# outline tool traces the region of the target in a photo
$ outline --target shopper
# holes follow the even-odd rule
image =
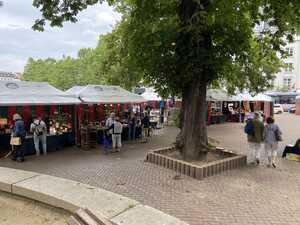
[[[264,133],[264,138],[265,152],[268,158],[268,167],[274,166],[272,167],[276,168],[276,161],[278,145],[278,141],[281,141],[281,137],[282,133],[279,128],[278,125],[274,124],[274,120],[272,117],[268,117],[266,120],[267,125],[265,126]]]
[[[36,118],[34,121],[31,125],[30,130],[32,134],[33,132],[34,138],[34,143],[37,157],[38,156],[40,155],[40,149],[39,145],[41,141],[42,144],[43,152],[46,156],[47,152],[47,129],[46,124],[42,119],[41,117],[36,117]]]
[[[14,124],[12,128],[12,138],[19,138],[19,143],[16,145],[11,146],[14,148],[12,159],[13,160],[19,162],[23,162],[24,160],[24,147],[25,137],[26,135],[24,122],[19,114],[14,114],[13,116]]]
[[[263,141],[264,125],[261,121],[259,117],[259,113],[255,113],[253,119],[249,118],[247,122],[245,129],[246,134],[247,132],[247,136],[250,150],[248,154],[248,162],[257,164],[258,166],[260,162],[260,157],[261,145]]]
[[[143,136],[147,142],[148,138],[149,136],[150,138],[150,119],[148,115],[149,114],[145,112],[144,115],[143,119],[142,120]]]
[[[283,152],[282,157],[283,158],[285,158],[287,154],[291,154],[289,153],[300,155],[300,139],[298,139],[295,144],[294,146],[286,146]]]
[[[106,121],[105,125],[106,127],[110,127],[114,122],[115,118],[115,113],[113,112],[111,112],[109,117]]]
[[[123,126],[120,121],[119,117],[116,117],[114,123],[107,129],[112,131],[112,145],[113,149],[118,149],[115,151],[120,152],[120,148],[122,147],[121,138],[121,137]]]
[[[128,139],[131,140],[135,140],[136,138],[136,132],[137,124],[137,120],[136,116],[134,112],[131,112],[128,123],[129,132],[128,133]]]
[[[105,135],[106,135],[105,137],[106,139],[106,143],[105,147],[108,151],[108,149],[111,149],[112,145],[112,131],[110,130],[108,130]],[[109,117],[106,121],[105,126],[107,128],[111,127],[115,120],[115,113],[113,112],[111,112]]]

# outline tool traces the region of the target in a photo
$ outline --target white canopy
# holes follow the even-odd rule
[[[0,106],[7,106],[14,105],[12,106],[25,105],[62,105],[79,104],[80,102],[78,98],[74,95],[67,94],[59,90],[47,83],[43,82],[28,82],[20,81],[16,82],[12,81],[0,81]]]
[[[269,96],[264,94],[260,93],[254,96],[250,95],[252,94],[246,93],[240,93],[235,96],[232,97],[234,98],[238,101],[259,101],[268,102],[272,102],[272,97]]]
[[[148,101],[161,101],[162,99],[155,91],[153,88],[146,88],[146,90],[141,96],[147,100]]]
[[[218,89],[208,89],[207,92],[207,101],[257,101],[272,102],[272,97],[269,96],[264,94],[260,93],[254,96],[248,93],[239,93],[235,95],[231,96],[228,95],[226,91]]]
[[[141,103],[146,101],[142,96],[132,93],[118,86],[93,85],[89,85],[85,86],[75,86],[65,92],[68,94],[73,94],[80,98],[84,103],[93,104],[103,103],[106,104],[127,103]]]
[[[226,91],[219,89],[208,89],[207,92],[206,100],[209,101],[235,101],[235,97],[233,96],[229,96]]]

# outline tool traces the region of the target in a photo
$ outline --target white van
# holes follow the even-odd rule
[[[274,104],[273,110],[274,108],[274,114],[280,114],[284,112],[283,107],[279,104]]]

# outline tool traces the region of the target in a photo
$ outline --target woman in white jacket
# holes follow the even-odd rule
[[[265,152],[268,158],[268,167],[271,167],[276,168],[276,161],[278,145],[278,141],[281,141],[281,137],[282,133],[278,126],[279,125],[274,124],[274,120],[272,117],[268,117],[266,121],[268,123],[265,125],[264,132],[264,138]]]

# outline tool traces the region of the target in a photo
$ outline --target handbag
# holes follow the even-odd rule
[[[282,137],[278,129],[275,131],[275,137],[276,141],[280,142],[283,141]]]
[[[12,137],[10,141],[10,145],[15,146],[20,146],[21,144],[21,138],[19,137]]]

